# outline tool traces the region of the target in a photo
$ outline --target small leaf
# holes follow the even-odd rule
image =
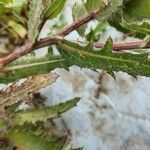
[[[65,112],[73,107],[77,104],[80,99],[81,98],[76,98],[74,99],[69,101],[65,103],[61,103],[57,105],[53,106],[49,106],[41,108],[37,108],[32,110],[22,111],[15,114],[15,118],[13,119],[13,123],[14,125],[17,124],[21,125],[25,123],[26,122],[30,123],[34,123],[38,121],[42,121],[44,122],[48,120],[46,119],[50,119],[58,117],[60,114]]]
[[[86,38],[88,41],[92,41],[97,42],[99,39],[102,32],[103,34],[104,30],[105,32],[108,25],[108,23],[106,22],[98,22],[98,23],[94,29],[92,28],[88,34],[86,34]]]
[[[86,14],[87,16],[87,12],[86,9],[84,5],[80,5],[76,3],[73,7],[72,14],[74,22],[75,21],[81,17],[85,16]],[[86,25],[83,25],[83,26],[77,29],[77,30],[81,37],[82,36],[83,36],[85,32],[86,28]]]
[[[38,0],[32,0],[31,3],[30,9],[28,17],[29,18],[28,21],[28,36],[29,40],[33,42],[34,43],[36,39],[39,34],[39,28],[41,24],[42,20],[41,21],[43,11],[44,9],[43,1],[41,0],[36,1]]]
[[[15,127],[9,131],[7,137],[10,142],[16,147],[18,148],[16,149],[23,150],[61,150],[65,142],[64,139],[60,139],[56,140],[49,139],[49,140],[47,139],[43,136],[34,134],[32,131],[28,130],[21,130],[16,127]]]
[[[82,67],[88,67],[96,69],[103,69],[109,72],[116,71],[123,71],[128,73],[134,76],[141,75],[150,76],[150,61],[148,61],[148,55],[146,54],[137,54],[117,52],[113,52],[111,46],[113,45],[112,44],[111,40],[108,41],[102,50],[98,51],[96,51],[90,47],[83,47],[77,44],[64,40],[60,39],[58,43],[61,54],[67,61],[68,63],[68,65],[78,65]]]
[[[53,19],[53,18],[57,17],[57,16],[62,10],[63,9],[66,2],[66,0],[54,0],[54,1],[46,10],[44,14],[45,14],[45,18],[49,19]]]

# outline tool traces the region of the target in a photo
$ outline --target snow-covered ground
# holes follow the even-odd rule
[[[143,77],[139,77],[135,79],[127,74],[120,72],[116,73],[116,82],[112,77],[106,73],[96,73],[89,69],[82,69],[76,66],[71,67],[69,72],[63,69],[57,69],[54,71],[61,75],[57,82],[52,85],[48,88],[43,91],[43,94],[49,98],[49,103],[53,105],[70,99],[76,97],[81,97],[81,100],[76,107],[65,113],[62,118],[57,121],[57,124],[60,129],[67,129],[70,134],[73,148],[84,147],[85,150],[149,150],[150,148],[150,99],[149,101],[150,95],[150,78]]]

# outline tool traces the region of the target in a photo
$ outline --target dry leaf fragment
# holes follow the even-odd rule
[[[51,84],[56,81],[56,79],[60,76],[54,73],[49,73],[51,74],[42,74],[29,77],[28,77],[26,81],[19,86],[17,86],[14,84],[5,90],[0,96],[0,109],[2,110],[7,106],[11,106],[11,105],[16,103],[20,101],[25,101],[29,99],[29,94],[32,93],[39,91],[40,89],[45,87]]]

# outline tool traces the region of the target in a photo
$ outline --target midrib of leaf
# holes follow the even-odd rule
[[[95,57],[92,59],[97,58],[99,58],[105,60],[109,60],[119,62],[117,61],[122,62],[134,64],[135,62],[136,61],[127,60],[119,58],[107,56],[103,56],[99,54],[89,53],[91,52],[86,51],[82,51],[78,49],[72,47],[68,47],[70,46],[64,44],[64,46],[62,43],[61,47],[62,46],[68,50],[68,49],[73,52],[76,52],[81,55]],[[147,67],[149,70],[150,66],[149,65],[143,64],[142,65],[142,66]]]
[[[73,52],[78,52],[78,54],[83,55],[95,57],[103,59],[107,60],[105,59],[109,60],[116,61],[120,61],[123,62],[134,63],[132,61],[128,60],[121,59],[119,58],[115,58],[107,56],[104,56],[92,53],[86,51],[82,51],[73,47],[71,47],[65,44],[61,44],[61,46],[65,49],[69,50]]]
[[[22,65],[18,65],[10,67],[6,67],[5,70],[6,71],[11,71],[20,69],[24,69],[25,68],[37,66],[49,64],[57,62],[62,62],[66,60],[64,59],[59,59],[61,60],[57,60],[45,61],[37,63],[34,63]]]
[[[33,56],[29,56],[23,59],[18,60],[14,62],[7,67],[3,70],[2,74],[0,74],[0,83],[8,83],[13,82],[22,78],[28,78],[26,77],[31,76],[37,74],[49,73],[52,70],[59,67],[60,68],[66,68],[68,67],[65,59],[59,56],[48,56],[49,55],[40,57]]]
[[[112,73],[112,71],[122,71],[127,72],[132,75],[134,76],[141,75],[149,76],[150,74],[150,62],[147,57],[149,56],[146,54],[137,54],[113,52],[112,51],[111,41],[109,39],[108,41],[105,45],[100,51],[96,51],[90,46],[80,46],[79,44],[70,42],[62,39],[59,39],[58,42],[58,47],[62,55],[66,60],[68,63],[68,65],[78,65],[81,67],[86,67],[99,68],[104,69],[110,73]]]

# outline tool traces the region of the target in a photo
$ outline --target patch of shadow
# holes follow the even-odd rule
[[[98,84],[98,86],[95,92],[95,98],[99,98],[100,94],[102,93],[108,95],[110,91],[110,90],[107,85],[107,83],[108,85],[111,78],[112,78],[107,72],[103,71],[102,72],[99,76],[97,84]]]

